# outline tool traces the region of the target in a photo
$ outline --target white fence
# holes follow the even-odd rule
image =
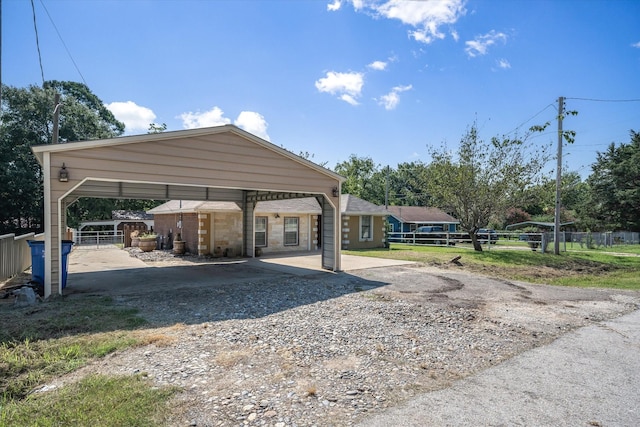
[[[640,233],[636,232],[560,232],[560,251],[614,247],[618,245],[627,245],[640,244]],[[498,243],[502,249],[528,248],[545,252],[549,250],[554,241],[554,232],[541,233],[509,232],[497,232],[493,234],[478,234],[478,241],[489,249]],[[471,239],[467,233],[434,232],[430,233],[422,233],[410,232],[404,233],[392,232],[387,235],[388,243],[400,243],[412,245],[432,245],[449,246],[471,244]],[[492,245],[487,245],[488,241]]]
[[[99,248],[102,246],[118,244],[124,244],[124,235],[122,230],[83,231],[73,230],[73,240],[76,247],[86,247]]]
[[[0,282],[8,279],[22,272],[31,266],[31,250],[28,244],[28,240],[44,240],[44,234],[38,234],[30,233],[18,236],[12,234],[0,235]]]

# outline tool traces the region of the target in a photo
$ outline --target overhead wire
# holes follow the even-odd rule
[[[588,98],[570,97],[566,97],[565,99],[586,101],[597,102],[611,102],[615,103],[632,102],[640,102],[640,99],[600,99]]]
[[[43,0],[39,0],[46,13],[58,36],[68,55],[84,84],[88,86],[84,77],[72,55],[65,42],[61,35],[61,34],[56,25],[48,10],[44,4]],[[33,0],[32,1],[33,4]]]
[[[506,133],[505,135],[508,135],[515,132],[519,129],[524,125],[532,120],[541,114],[545,111],[550,107],[554,107],[556,106],[552,103],[545,107],[528,119],[524,121],[517,126],[512,130],[511,131]]]
[[[30,0],[32,8],[32,13],[35,33],[36,41],[36,45],[37,49],[40,68],[42,81],[43,83],[43,87],[45,81],[43,68],[42,59],[39,41],[38,30],[37,25],[35,8],[34,1]]]

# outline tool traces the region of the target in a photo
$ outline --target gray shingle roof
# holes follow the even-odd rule
[[[459,221],[450,215],[439,209],[434,207],[408,206],[388,206],[387,211],[400,221],[409,223],[413,222],[417,223],[422,222],[459,223]]]
[[[384,216],[389,215],[384,208],[349,194],[343,194],[341,197],[341,213],[349,215],[365,215]]]

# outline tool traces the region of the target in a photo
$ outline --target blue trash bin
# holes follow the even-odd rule
[[[31,249],[32,269],[32,281],[44,285],[44,241],[37,241],[29,240],[28,243]]]
[[[72,246],[74,242],[70,240],[62,240],[62,288],[63,290],[66,286],[68,270],[68,256],[72,250]]]
[[[44,268],[45,246],[44,241],[36,241],[30,240],[28,243],[31,249],[32,267],[32,282],[36,282],[42,285],[44,284]],[[68,256],[72,249],[73,241],[69,240],[62,240],[62,289],[64,289],[66,285],[68,269]]]

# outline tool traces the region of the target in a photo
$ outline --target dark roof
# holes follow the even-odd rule
[[[115,220],[153,220],[153,215],[147,213],[143,211],[116,210],[112,211],[112,219]]]
[[[388,206],[387,211],[393,216],[401,222],[406,223],[422,223],[426,222],[437,223],[459,223],[459,221],[450,215],[440,209],[433,207],[411,206]]]
[[[343,194],[340,201],[342,214],[353,215],[371,215],[384,216],[389,215],[384,208],[349,194]]]

